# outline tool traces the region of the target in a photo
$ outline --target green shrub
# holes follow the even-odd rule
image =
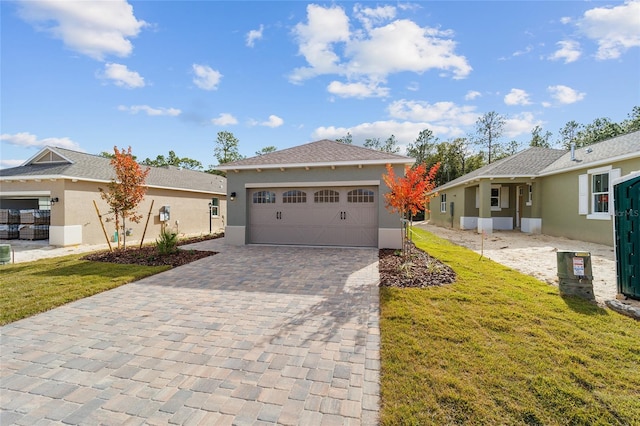
[[[174,253],[178,251],[177,245],[178,243],[178,234],[167,229],[163,229],[160,234],[159,238],[157,238],[155,243],[158,251],[161,255]]]

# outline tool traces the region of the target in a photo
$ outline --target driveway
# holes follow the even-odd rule
[[[58,421],[69,424],[312,424],[316,425],[377,424],[379,402],[379,355],[378,258],[377,249],[312,248],[260,246],[225,247],[220,239],[196,244],[191,247],[215,250],[220,254],[64,306],[1,328],[0,424],[41,424]]]

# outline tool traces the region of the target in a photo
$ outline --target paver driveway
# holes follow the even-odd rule
[[[0,424],[45,424],[55,422],[74,424],[376,424],[379,404],[379,337],[377,249],[308,248],[255,246],[237,247],[223,246],[221,239],[197,244],[221,251],[218,255],[1,327]]]

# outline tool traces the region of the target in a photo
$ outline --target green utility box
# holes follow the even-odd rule
[[[626,297],[640,299],[640,172],[635,172],[613,181],[614,187],[615,225],[615,239],[618,293]]]
[[[0,264],[3,264],[10,263],[12,259],[11,254],[12,254],[11,245],[9,244],[0,244]]]
[[[557,253],[557,273],[559,280],[559,291],[562,296],[577,296],[589,300],[595,300],[593,289],[593,280],[591,260],[591,256],[589,252],[582,252],[559,250]]]

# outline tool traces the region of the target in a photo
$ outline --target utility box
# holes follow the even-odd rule
[[[613,182],[614,188],[614,227],[616,260],[617,286],[618,294],[628,298],[640,299],[640,171],[617,179]]]
[[[595,300],[593,289],[593,276],[592,271],[591,256],[589,252],[582,252],[559,250],[557,253],[557,273],[559,280],[559,291],[562,296],[577,296],[589,300]]]
[[[170,220],[170,206],[166,205],[167,206],[163,206],[160,211],[160,221],[162,222],[166,222]]]

